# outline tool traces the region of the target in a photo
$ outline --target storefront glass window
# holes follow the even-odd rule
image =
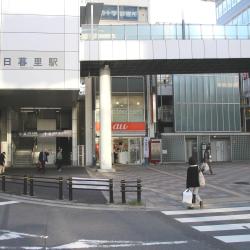
[[[144,98],[143,94],[139,95],[140,94],[131,94],[130,92],[129,97],[129,121],[132,122],[140,122],[144,121]]]
[[[112,121],[115,122],[127,122],[128,120],[128,97],[121,94],[119,95],[117,94],[112,96]]]
[[[129,77],[128,80],[128,92],[143,92],[144,90],[143,82],[143,78],[141,77],[135,78],[137,77]]]

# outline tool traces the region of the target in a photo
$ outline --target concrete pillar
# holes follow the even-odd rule
[[[11,115],[12,113],[10,109],[9,109],[7,113],[7,147],[8,149],[6,165],[9,166],[13,165],[12,164],[12,158],[13,160],[12,153],[12,124]]]
[[[72,164],[73,166],[77,166],[78,159],[77,158],[78,153],[77,152],[78,148],[77,150],[77,105],[73,107],[72,108]]]
[[[108,65],[105,65],[104,67],[100,69],[100,167],[101,171],[111,171],[112,169],[112,142],[111,119],[111,82],[110,69]]]
[[[84,78],[85,86],[85,143],[86,161],[86,165],[89,166],[93,165],[93,125],[92,98],[92,78],[90,77],[86,77]]]
[[[147,126],[148,124],[147,131],[148,137],[153,138],[154,138],[154,125],[153,120],[151,116],[153,112],[153,102],[151,90],[151,86],[150,75],[146,76],[147,95],[147,114],[148,112],[147,121]]]
[[[1,152],[5,152],[6,154],[5,165],[7,166],[11,166],[12,162],[12,137],[11,130],[12,132],[11,126],[12,128],[11,119],[11,110],[9,109],[5,110],[2,110],[1,113]]]

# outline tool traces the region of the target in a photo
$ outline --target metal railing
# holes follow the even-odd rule
[[[81,40],[155,40],[178,39],[184,40],[197,39],[231,39],[235,40],[240,39],[250,39],[250,26],[246,25],[230,25],[224,26],[220,25],[196,24],[184,24],[186,25],[178,24],[132,24],[128,25],[94,25],[93,35],[91,32],[91,25],[83,25],[81,28]]]
[[[2,192],[7,192],[11,190],[11,188],[13,192],[13,186],[11,187],[10,188],[9,184],[22,185],[23,187],[23,194],[26,195],[34,196],[34,191],[35,187],[39,187],[48,188],[58,189],[58,199],[61,200],[63,199],[63,178],[61,177],[56,178],[48,177],[37,177],[30,176],[6,175],[2,175],[0,179],[2,188]]]
[[[121,188],[122,204],[126,204],[126,193],[130,192],[138,194],[137,195],[137,202],[140,203],[141,203],[141,196],[142,188],[142,184],[140,179],[136,179],[138,180],[132,181],[121,180]]]
[[[109,192],[109,203],[113,203],[114,202],[113,195],[113,180],[111,179],[96,179],[86,178],[72,177],[68,179],[69,198],[70,201],[73,200],[73,190],[75,189],[82,190],[105,191]]]
[[[37,197],[39,197],[39,193],[41,187],[45,189],[57,189],[58,199],[63,200],[64,196],[64,192],[63,185],[66,188],[63,184],[65,180],[61,177],[50,177],[32,176],[4,175],[0,176],[1,190],[3,192],[9,192],[13,193],[13,188],[16,184],[22,186],[22,189],[18,188],[18,194],[22,190],[22,195],[29,195],[34,198],[35,194],[35,191],[37,191]],[[71,177],[67,179],[68,196],[70,201],[74,200],[73,199],[73,190],[84,190],[105,191],[109,193],[109,203],[114,203],[114,186],[113,179],[95,179],[89,178]],[[128,180],[130,181],[122,180],[120,183],[120,189],[122,201],[122,205],[126,203],[126,193],[136,193],[136,199],[137,203],[141,203],[142,183],[140,179],[135,180]],[[10,186],[10,184],[14,184],[14,186]]]
[[[29,192],[30,196],[34,196],[34,191],[35,187],[40,187],[47,188],[58,189],[58,199],[61,200],[63,199],[63,178],[61,177],[56,178],[50,177],[37,177],[31,176],[28,178],[29,182]]]

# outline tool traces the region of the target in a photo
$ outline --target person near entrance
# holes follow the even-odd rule
[[[6,156],[5,152],[2,152],[0,155],[0,174],[3,174],[5,171],[5,156]]]
[[[60,147],[59,146],[58,151],[56,155],[56,163],[57,169],[60,173],[62,170],[62,163],[63,159],[62,152],[62,148]]]
[[[205,148],[207,149],[204,151],[204,162],[208,164],[209,168],[209,171],[212,176],[213,174],[212,168],[211,165],[211,158],[210,149],[211,149],[209,145]]]
[[[39,165],[38,170],[40,171],[41,169],[44,173],[45,171],[45,165],[47,161],[48,163],[48,158],[49,152],[48,154],[47,150],[42,149],[42,150],[39,154],[38,161],[39,159]]]

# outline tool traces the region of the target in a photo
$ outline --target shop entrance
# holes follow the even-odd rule
[[[211,150],[212,160],[216,162],[221,161],[230,161],[230,153],[231,149],[230,144],[230,139],[224,138],[216,139],[211,140]]]
[[[113,141],[113,163],[122,164],[141,164],[142,162],[142,142],[141,138],[114,138]]]
[[[189,158],[192,157],[197,161],[198,161],[197,146],[197,139],[195,138],[186,138],[186,162],[188,162]]]

